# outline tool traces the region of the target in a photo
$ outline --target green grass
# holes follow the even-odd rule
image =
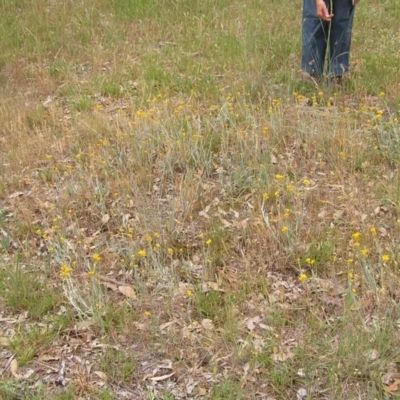
[[[9,268],[1,271],[0,278],[0,287],[2,288],[3,296],[7,306],[17,311],[26,311],[31,318],[38,320],[55,309],[58,299],[51,287],[52,283],[47,279],[37,278],[32,270],[24,271],[17,260],[15,267]],[[9,246],[4,246],[4,250],[9,250]],[[42,271],[41,275],[46,273]]]
[[[6,362],[13,356],[17,363],[1,372],[0,397],[33,399],[114,398],[172,399],[176,398],[255,399],[264,396],[279,399],[293,399],[305,388],[308,398],[365,399],[390,399],[388,391],[398,373],[398,317],[400,189],[398,172],[400,100],[399,39],[390,29],[400,17],[400,7],[388,0],[357,6],[349,81],[340,89],[325,81],[318,87],[299,78],[301,3],[252,0],[243,3],[188,0],[114,1],[46,2],[42,0],[12,2],[0,1],[2,49],[0,56],[0,260],[1,350]],[[62,360],[66,362],[66,388],[53,384]]]

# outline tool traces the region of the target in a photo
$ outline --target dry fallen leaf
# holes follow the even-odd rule
[[[11,361],[10,366],[10,370],[13,376],[18,379],[21,377],[17,372],[18,368],[18,363],[16,359],[15,358]]]
[[[307,397],[308,393],[307,395],[307,390],[303,388],[301,388],[297,391],[296,396],[297,400],[301,400]]]
[[[36,371],[33,369],[30,369],[26,370],[26,371],[22,377],[23,380],[28,380]]]
[[[247,319],[246,324],[247,329],[251,331],[254,330],[261,320],[261,317],[259,316],[255,316],[257,317],[249,318]]]
[[[394,372],[388,372],[382,376],[382,382],[387,386],[389,386],[392,382],[396,380],[400,380],[400,373]]]
[[[189,396],[190,395],[192,394],[194,389],[198,384],[198,382],[194,381],[194,379],[190,377],[189,376],[188,382],[186,384],[186,392]]]
[[[1,346],[5,346],[6,347],[10,345],[10,340],[6,337],[0,337],[0,344]]]
[[[205,388],[201,387],[198,389],[198,395],[201,396],[205,396],[207,394],[207,390]]]
[[[136,294],[133,288],[129,286],[119,286],[118,289],[121,293],[127,297],[132,299],[136,299]]]
[[[392,395],[396,392],[398,391],[400,384],[400,379],[396,379],[392,384],[386,387],[384,387],[384,390],[388,393]]]
[[[104,214],[101,220],[101,221],[103,224],[107,224],[108,223],[110,219],[110,215],[108,214]]]
[[[175,372],[172,372],[172,373],[165,375],[152,377],[149,379],[156,382],[160,381],[165,380],[169,378],[175,374]]]
[[[293,353],[289,352],[287,353],[281,353],[273,354],[271,357],[272,360],[276,362],[284,362],[289,359],[293,357],[294,355]]]
[[[104,285],[109,289],[115,292],[118,290],[118,286],[115,285],[115,284],[107,282],[105,282]]]
[[[214,328],[213,321],[209,319],[204,319],[201,321],[201,325],[207,330],[213,330]]]
[[[11,199],[12,199],[23,196],[24,194],[24,192],[18,191],[19,192],[15,192],[9,195],[8,198]]]
[[[161,325],[160,325],[159,329],[161,330],[159,331],[162,331],[166,329],[170,326],[176,323],[178,321],[174,320],[171,320],[173,321],[170,321]]]
[[[59,359],[58,357],[50,355],[51,354],[42,354],[38,356],[38,361],[44,362],[49,361],[58,361]]]
[[[364,353],[364,356],[370,361],[374,361],[380,357],[378,356],[380,356],[378,351],[374,349],[372,349]]]
[[[296,374],[301,378],[305,378],[306,376],[306,375],[303,369],[299,369]]]
[[[146,325],[142,323],[136,322],[134,322],[133,325],[140,331],[141,331],[146,329]]]
[[[104,381],[107,381],[108,377],[107,376],[104,372],[100,371],[94,371],[93,373],[97,376]]]

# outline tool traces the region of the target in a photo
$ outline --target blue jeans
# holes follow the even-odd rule
[[[328,50],[328,66],[327,71],[329,75],[339,77],[343,76],[349,69],[349,58],[351,42],[351,37],[354,13],[354,7],[351,0],[324,0],[327,5],[330,12],[334,14],[331,22],[327,22],[322,20],[317,16],[315,0],[303,0],[302,52],[302,69],[313,76],[321,76],[324,72],[325,57]]]

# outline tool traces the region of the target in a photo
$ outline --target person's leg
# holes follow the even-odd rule
[[[324,69],[324,63],[327,46],[329,24],[321,20],[316,13],[316,9],[315,0],[303,0],[303,14],[302,37],[302,70],[313,76],[322,76]]]
[[[333,3],[333,12],[334,16],[332,20],[329,42],[329,74],[335,77],[341,77],[347,73],[349,69],[349,61],[352,29],[354,14],[354,7],[352,4],[352,0],[331,0]]]

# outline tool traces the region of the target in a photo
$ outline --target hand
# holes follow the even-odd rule
[[[358,4],[359,0],[354,0],[354,5]]]
[[[328,22],[332,20],[333,14],[329,14],[328,8],[323,0],[316,0],[316,4],[317,14],[321,19]]]

